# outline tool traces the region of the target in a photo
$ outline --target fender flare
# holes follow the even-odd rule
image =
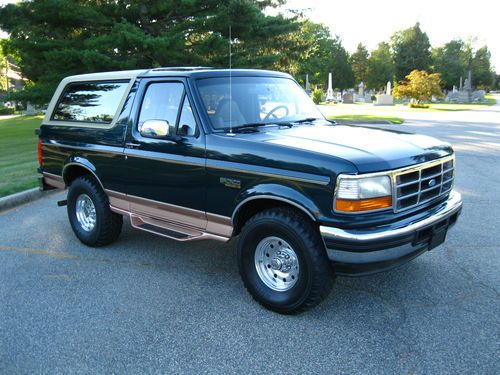
[[[237,222],[237,218],[242,209],[248,202],[261,199],[272,200],[286,203],[298,209],[308,216],[313,221],[317,222],[320,211],[316,204],[309,198],[301,192],[288,186],[285,186],[277,184],[262,184],[260,185],[254,186],[250,189],[245,191],[240,194],[237,200],[238,204],[233,211],[231,219],[232,225],[236,226]]]
[[[84,158],[79,156],[71,156],[68,160],[64,165],[62,172],[62,175],[65,185],[68,186],[67,175],[69,170],[75,167],[83,168],[89,172],[97,181],[103,190],[105,190],[103,185],[100,179],[97,175],[95,166],[91,162]]]

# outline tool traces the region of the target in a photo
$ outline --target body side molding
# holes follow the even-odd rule
[[[228,241],[232,235],[233,229],[231,222],[231,218],[215,214],[157,201],[130,195],[107,189],[105,191],[109,198],[110,206],[111,210],[117,213],[130,216],[132,226],[144,230],[180,241],[196,240],[209,238],[221,241]],[[183,235],[181,236],[167,235],[166,231],[174,232]],[[158,230],[154,230],[155,226]]]

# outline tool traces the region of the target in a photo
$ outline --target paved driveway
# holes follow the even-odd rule
[[[238,276],[235,258],[235,241],[225,244],[213,242],[178,243],[125,227],[119,242],[102,249],[86,248],[75,239],[67,222],[65,209],[55,206],[62,193],[0,214],[0,373],[253,373],[282,374],[297,373],[496,374],[500,373],[500,320],[499,316],[500,224],[500,112],[494,107],[485,111],[463,112],[448,115],[432,114],[434,119],[413,119],[398,128],[439,136],[453,143],[457,150],[457,188],[466,200],[463,215],[444,245],[393,271],[360,279],[338,278],[331,296],[313,311],[297,316],[282,316],[263,309],[246,293]]]

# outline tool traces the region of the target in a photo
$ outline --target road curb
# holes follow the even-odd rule
[[[61,190],[57,189],[46,191],[40,191],[39,188],[34,188],[20,192],[0,198],[0,212],[23,204],[34,201],[46,196],[55,193]]]

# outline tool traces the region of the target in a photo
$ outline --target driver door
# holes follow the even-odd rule
[[[207,222],[205,212],[206,198],[205,139],[199,125],[199,121],[191,105],[192,101],[184,79],[161,80],[155,79],[144,79],[140,85],[138,99],[134,106],[136,115],[127,135],[125,154],[127,170],[127,191],[131,213],[205,230]],[[174,133],[163,138],[149,137],[138,130],[147,120],[158,120],[168,123]]]

